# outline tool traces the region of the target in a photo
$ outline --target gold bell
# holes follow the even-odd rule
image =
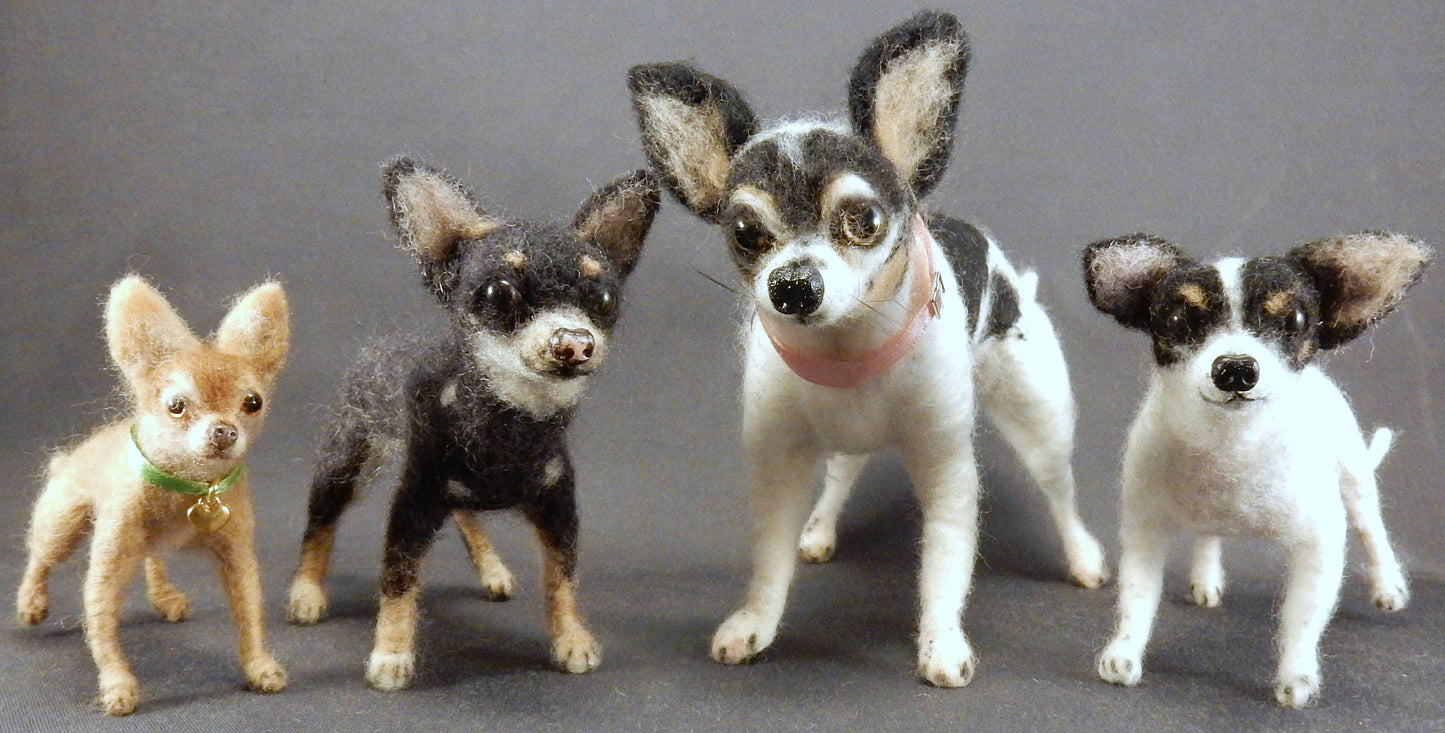
[[[217,490],[213,488],[197,498],[197,502],[188,509],[187,518],[198,530],[206,534],[210,534],[216,531],[226,524],[230,517],[230,508],[220,500]]]

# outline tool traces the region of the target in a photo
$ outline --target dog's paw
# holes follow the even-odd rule
[[[18,623],[27,626],[33,626],[42,622],[48,615],[49,598],[46,593],[30,594],[28,597],[22,596],[18,602],[16,616]]]
[[[1137,685],[1142,677],[1142,660],[1140,655],[1127,652],[1118,648],[1116,644],[1112,644],[1099,655],[1096,665],[1096,672],[1100,679],[1113,684],[1131,687]]]
[[[298,625],[309,625],[318,622],[326,612],[327,602],[325,592],[320,585],[307,579],[297,578],[293,583],[289,592],[287,611],[288,621]]]
[[[971,646],[961,631],[956,629],[920,639],[919,650],[918,675],[926,682],[937,687],[954,688],[966,686],[973,678],[977,661]]]
[[[1309,706],[1317,702],[1320,690],[1320,677],[1316,674],[1298,674],[1281,679],[1276,682],[1274,693],[1275,702],[1282,707],[1296,709]]]
[[[509,600],[516,593],[516,585],[514,577],[511,571],[499,562],[489,565],[479,573],[480,583],[489,600],[500,602]]]
[[[601,661],[601,648],[589,631],[578,628],[561,634],[553,640],[552,651],[552,661],[554,666],[561,671],[574,674],[590,672],[598,667]]]
[[[411,685],[414,672],[415,657],[413,652],[387,653],[373,651],[367,665],[366,680],[373,688],[382,691],[391,691],[403,689]]]
[[[166,621],[174,623],[184,621],[188,615],[188,601],[185,595],[177,591],[153,595],[150,599],[152,606]]]
[[[711,658],[715,661],[724,664],[734,665],[746,662],[772,643],[776,630],[776,624],[766,624],[759,614],[745,608],[736,612],[721,625],[712,637],[711,646]]]
[[[1407,605],[1409,598],[1408,584],[1402,573],[1397,568],[1391,572],[1381,572],[1372,580],[1372,601],[1379,610],[1390,612],[1402,610]]]
[[[1091,536],[1086,533],[1076,539],[1067,553],[1069,562],[1069,571],[1072,581],[1083,588],[1092,589],[1099,588],[1106,584],[1111,576],[1111,570],[1105,558],[1102,546]]]
[[[256,692],[270,693],[277,692],[285,688],[288,681],[287,674],[283,667],[270,655],[265,655],[249,662],[244,665],[244,672],[250,688]]]
[[[798,552],[801,560],[808,563],[819,564],[828,562],[833,558],[836,548],[836,530],[830,526],[824,526],[818,522],[810,522],[805,528],[801,535],[798,546]]]
[[[102,682],[100,691],[99,702],[103,710],[107,715],[120,716],[129,715],[137,709],[140,697],[139,683],[131,674],[125,676]]]
[[[1221,604],[1223,590],[1222,586],[1214,584],[1201,582],[1193,582],[1190,586],[1190,600],[1195,604],[1207,608],[1215,608]]]

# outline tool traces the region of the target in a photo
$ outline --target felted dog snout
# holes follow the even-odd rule
[[[594,353],[595,341],[593,334],[589,330],[561,328],[556,330],[549,341],[552,356],[560,366],[575,367],[583,365],[589,361]]]
[[[1242,393],[1253,389],[1259,382],[1259,365],[1257,360],[1251,356],[1240,354],[1226,354],[1218,357],[1213,361],[1211,368],[1211,380],[1218,389],[1225,392]]]
[[[790,263],[773,270],[767,280],[769,297],[775,309],[785,315],[807,315],[816,311],[823,301],[824,289],[824,282],[821,274],[815,266],[798,263]]]

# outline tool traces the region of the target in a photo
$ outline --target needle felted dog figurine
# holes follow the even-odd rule
[[[1288,580],[1279,621],[1274,697],[1282,707],[1300,707],[1315,700],[1320,687],[1318,643],[1336,603],[1342,579],[1347,522],[1361,538],[1375,606],[1389,612],[1405,607],[1407,583],[1388,541],[1381,514],[1374,471],[1390,447],[1391,431],[1381,427],[1367,446],[1343,393],[1315,364],[1319,353],[1346,344],[1395,307],[1429,262],[1430,249],[1403,235],[1372,232],[1332,238],[1296,247],[1285,256],[1198,263],[1171,243],[1143,234],[1098,242],[1085,249],[1084,268],[1090,299],[1098,309],[1152,337],[1155,366],[1124,457],[1117,631],[1098,659],[1098,674],[1106,681],[1129,686],[1140,682],[1143,654],[1160,596],[1165,559],[1171,537],[1182,532],[1195,535],[1190,596],[1198,605],[1216,606],[1221,597],[1220,535],[1257,534],[1279,540],[1289,558]]]
[[[972,441],[975,402],[983,407],[1044,490],[1076,583],[1096,588],[1108,577],[1101,549],[1076,516],[1071,460],[1074,407],[1063,357],[1049,319],[1035,300],[1036,275],[1018,275],[989,236],[963,220],[924,216],[920,202],[939,182],[948,162],[968,58],[968,41],[954,16],[925,11],[876,39],[857,64],[849,86],[850,123],[802,121],[763,127],[731,84],[678,62],[633,67],[628,81],[647,156],[677,199],[701,218],[723,227],[754,313],[746,327],[743,433],[750,469],[756,530],[752,579],[745,604],[721,625],[711,640],[711,657],[725,664],[742,663],[772,644],[781,617],[817,466],[828,463],[824,493],[800,542],[803,557],[820,562],[833,554],[835,517],[869,453],[897,447],[923,505],[919,674],[930,684],[958,688],[972,678],[976,657],[959,624],[974,564],[979,486]]]
[[[73,449],[52,457],[43,490],[36,503],[28,537],[29,557],[17,600],[17,617],[25,625],[39,624],[48,614],[47,578],[53,567],[70,555],[84,535],[91,532],[90,558],[84,585],[84,632],[99,671],[100,701],[106,713],[123,716],[136,710],[140,688],[120,650],[118,629],[123,593],[143,559],[150,603],[169,621],[181,621],[187,613],[187,599],[168,582],[160,555],[190,543],[208,547],[219,561],[223,585],[239,635],[239,657],[250,687],[270,693],[284,688],[287,674],[265,648],[259,578],[253,543],[254,520],[242,461],[259,434],[289,343],[288,308],[282,288],[273,282],[258,286],[239,298],[210,342],[197,339],[160,293],[135,275],[114,284],[105,313],[105,329],[111,357],[121,372],[133,404],[133,415],[102,428]]]
[[[447,312],[447,325],[431,333],[376,346],[363,355],[347,382],[346,392],[313,483],[300,566],[291,589],[289,614],[297,623],[314,623],[325,610],[324,578],[337,519],[390,446],[403,446],[404,462],[386,533],[379,618],[366,676],[372,686],[385,691],[407,687],[413,676],[419,563],[449,515],[459,524],[485,587],[496,597],[511,594],[512,577],[493,551],[473,512],[517,508],[535,527],[545,551],[546,613],[554,663],[566,672],[584,673],[598,666],[601,650],[584,625],[575,601],[577,519],[574,474],[563,439],[575,404],[611,348],[609,335],[618,318],[622,284],[635,265],[661,198],[656,182],[642,170],[598,190],[581,208],[570,227],[504,221],[479,209],[470,191],[442,172],[402,158],[385,168],[385,193],[403,246],[419,260],[424,278]]]

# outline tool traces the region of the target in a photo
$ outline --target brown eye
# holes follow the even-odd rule
[[[521,295],[517,288],[507,281],[501,280],[488,285],[483,292],[483,298],[487,304],[504,313],[512,310],[521,302]]]
[[[765,228],[756,222],[746,218],[738,218],[730,229],[730,237],[735,247],[742,250],[754,252],[764,249],[771,244],[772,238]]]
[[[260,411],[264,405],[261,397],[253,392],[244,397],[241,405],[242,411],[249,414],[253,414]]]
[[[840,206],[835,225],[836,235],[854,245],[868,245],[873,243],[884,227],[884,216],[882,210],[874,203],[856,201],[846,202]]]
[[[185,399],[181,397],[173,397],[167,405],[167,409],[170,415],[177,418],[183,416],[187,408],[187,403]]]

